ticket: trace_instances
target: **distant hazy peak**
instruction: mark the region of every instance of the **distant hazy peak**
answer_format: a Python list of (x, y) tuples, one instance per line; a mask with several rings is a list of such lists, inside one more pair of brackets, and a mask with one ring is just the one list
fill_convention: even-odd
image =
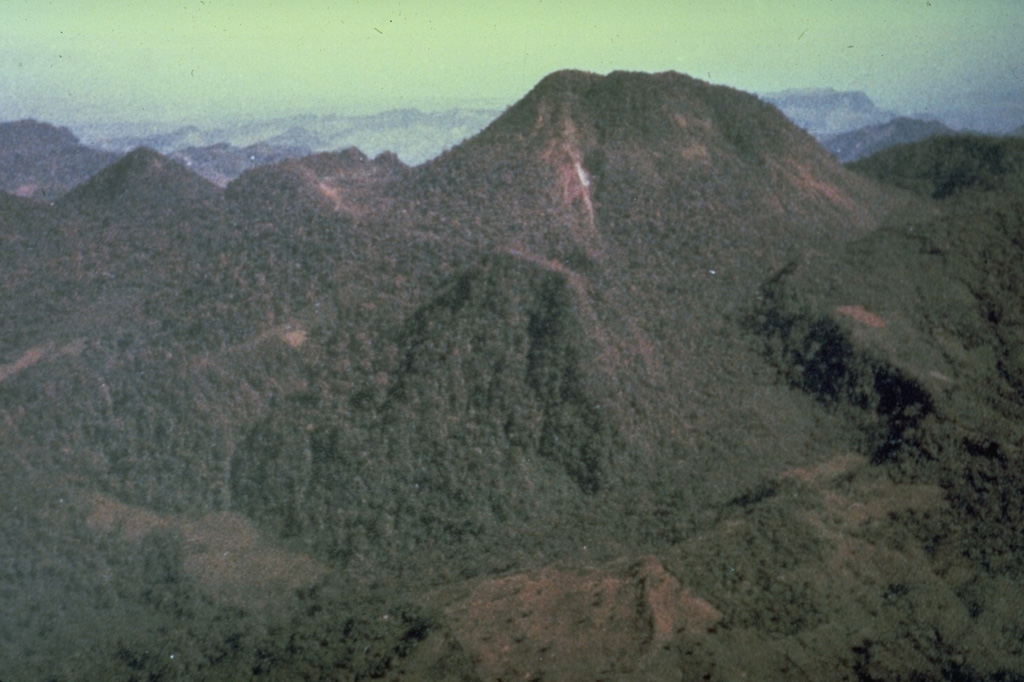
[(70, 147), (79, 145), (79, 139), (66, 127), (58, 127), (51, 124), (30, 119), (23, 119), (16, 121), (0, 123), (0, 148), (5, 148), (43, 145), (55, 147)]
[(897, 117), (887, 122), (869, 126), (823, 138), (821, 143), (843, 163), (851, 162), (870, 155), (894, 145), (920, 141), (937, 135), (955, 132), (939, 121), (902, 117)]
[(792, 121), (819, 139), (873, 125), (885, 123), (895, 117), (894, 113), (880, 109), (863, 91), (840, 91), (830, 88), (808, 88), (762, 94), (761, 99), (777, 107)]
[(0, 189), (22, 196), (50, 202), (115, 160), (116, 154), (104, 152), (82, 145), (70, 130), (47, 123), (28, 119), (0, 124)]
[(771, 93), (765, 93), (762, 98), (774, 103), (783, 103), (787, 106), (819, 106), (824, 103), (866, 110), (873, 110), (877, 107), (867, 94), (861, 91), (839, 91), (832, 88), (805, 88), (787, 90)]

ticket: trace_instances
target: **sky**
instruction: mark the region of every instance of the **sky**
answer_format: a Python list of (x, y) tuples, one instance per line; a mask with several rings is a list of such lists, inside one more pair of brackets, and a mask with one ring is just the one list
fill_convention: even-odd
[(489, 0), (327, 1), (307, 0), (0, 0), (0, 121), (31, 117), (60, 124), (104, 120), (204, 122), (308, 113), (356, 114), (408, 107), (430, 110), (469, 106), (500, 108), (518, 100), (549, 72), (568, 67), (603, 73), (615, 70), (676, 71), (757, 93), (812, 86), (865, 91), (881, 106), (906, 113), (933, 110), (953, 100), (974, 103), (994, 98), (1013, 104), (1024, 100), (1024, 2), (1017, 0), (593, 0)]

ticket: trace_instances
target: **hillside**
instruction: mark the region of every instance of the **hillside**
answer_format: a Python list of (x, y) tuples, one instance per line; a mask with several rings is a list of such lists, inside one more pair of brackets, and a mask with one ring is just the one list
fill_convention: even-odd
[[(676, 679), (1021, 679), (1024, 586), (1012, 569), (1021, 561), (1020, 375), (1020, 235), (1024, 209), (1005, 178), (971, 201), (937, 202), (867, 178), (845, 167), (774, 108), (750, 95), (676, 74), (553, 73), (474, 138), (414, 169), (387, 154), (371, 159), (356, 148), (249, 169), (223, 190), (154, 150), (132, 152), (51, 207), (0, 195), (5, 326), (0, 339), (0, 607), (0, 661), (14, 661), (7, 679)], [(877, 177), (890, 184), (917, 173), (912, 153)]]
[(843, 163), (855, 161), (895, 145), (916, 142), (940, 135), (953, 134), (952, 130), (939, 121), (925, 121), (904, 117), (898, 117), (888, 122), (826, 137), (822, 141), (823, 145)]
[(1010, 137), (1006, 138), (976, 135), (951, 135), (934, 138), (922, 143), (896, 146), (851, 165), (857, 172), (936, 199), (943, 199), (967, 193), (986, 192), (1019, 193), (1024, 186), (1024, 141)]
[(279, 207), (289, 210), (299, 206), (304, 206), (330, 214), (360, 215), (380, 208), (381, 198), (380, 188), (401, 176), (408, 168), (392, 154), (385, 153), (372, 160), (356, 148), (352, 147), (339, 152), (316, 154), (264, 166), (247, 171), (228, 185), (227, 196), (240, 206), (249, 205), (254, 213), (265, 213)]
[(114, 161), (119, 155), (84, 146), (68, 129), (30, 120), (0, 123), (0, 190), (10, 193), (45, 201), (53, 201), (75, 186)]
[[(175, 206), (180, 210), (188, 207), (189, 203), (209, 201), (220, 194), (215, 186), (192, 173), (179, 163), (171, 160), (152, 150), (144, 147), (132, 151), (115, 163), (97, 173), (62, 199), (61, 204), (79, 210), (95, 209), (116, 213), (129, 214), (143, 207), (148, 211)], [(186, 206), (179, 205), (182, 200), (186, 201)]]
[[(469, 242), (519, 249), (543, 258), (591, 259), (608, 266), (626, 257), (629, 268), (635, 259), (690, 257), (701, 252), (701, 266), (719, 266), (731, 277), (750, 266), (753, 278), (764, 274), (769, 260), (785, 258), (787, 245), (804, 246), (814, 239), (847, 238), (873, 225), (868, 209), (875, 191), (835, 163), (810, 138), (756, 98), (674, 74), (661, 74), (639, 81), (624, 72), (604, 77), (569, 71), (550, 76), (478, 136), (417, 170), (408, 188), (422, 223), (439, 223), (466, 215), (477, 224), (442, 228)], [(728, 235), (709, 229), (713, 221), (733, 231)], [(508, 230), (508, 215), (515, 216), (515, 230)], [(745, 258), (756, 251), (762, 258)]]

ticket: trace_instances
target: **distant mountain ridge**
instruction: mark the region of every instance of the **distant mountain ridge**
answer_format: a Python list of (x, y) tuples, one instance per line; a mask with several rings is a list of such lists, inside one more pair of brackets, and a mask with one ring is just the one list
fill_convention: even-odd
[(939, 121), (926, 121), (905, 117), (897, 117), (887, 122), (858, 129), (853, 131), (827, 136), (822, 139), (822, 144), (842, 162), (846, 163), (866, 157), (894, 145), (915, 142), (939, 135), (952, 134), (953, 130)]
[(1020, 102), (1009, 96), (1005, 101), (987, 102), (985, 107), (972, 106), (969, 97), (952, 95), (947, 103), (937, 102), (932, 112), (905, 116), (880, 108), (862, 91), (840, 91), (830, 88), (806, 88), (760, 94), (761, 98), (779, 108), (789, 119), (808, 132), (844, 162), (857, 160), (892, 145), (919, 141), (932, 136), (957, 132), (981, 134), (1021, 134), (1006, 131), (1020, 120)]
[(208, 146), (192, 146), (176, 149), (168, 155), (195, 172), (222, 187), (248, 170), (290, 159), (302, 158), (313, 153), (309, 146), (276, 146), (270, 143), (262, 142), (239, 148), (224, 142)]
[(82, 144), (70, 130), (31, 120), (0, 123), (0, 190), (27, 197), (52, 201), (118, 158), (118, 154), (92, 148)]
[(138, 146), (148, 146), (168, 155), (190, 148), (199, 148), (226, 143), (238, 149), (260, 144), (274, 150), (305, 149), (309, 152), (333, 151), (356, 146), (372, 156), (388, 151), (395, 153), (407, 164), (415, 165), (435, 156), (445, 149), (457, 144), (486, 126), (501, 111), (482, 109), (457, 109), (441, 112), (422, 112), (412, 108), (358, 116), (334, 115), (306, 115), (205, 128), (189, 125), (173, 131), (151, 135), (119, 136), (108, 127), (83, 128), (90, 142), (102, 148), (122, 152)]
[(838, 91), (831, 88), (806, 88), (762, 94), (762, 99), (775, 105), (795, 123), (819, 139), (865, 127), (882, 124), (897, 116), (893, 113), (879, 109), (865, 93), (858, 91)]

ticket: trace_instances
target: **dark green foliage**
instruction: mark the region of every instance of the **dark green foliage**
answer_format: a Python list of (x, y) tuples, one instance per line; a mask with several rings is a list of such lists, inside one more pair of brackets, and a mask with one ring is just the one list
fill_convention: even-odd
[(331, 679), (358, 680), (376, 679), (382, 677), (429, 635), (435, 625), (433, 618), (414, 605), (379, 602), (355, 603), (338, 595), (336, 590), (314, 588), (301, 593), (292, 619), (259, 646), (252, 670), (253, 678), (270, 682), (297, 680), (320, 680), (329, 675)]
[[(927, 224), (915, 223), (880, 230), (815, 272), (793, 266), (765, 288), (765, 310), (754, 322), (767, 332), (769, 352), (793, 384), (833, 403), (857, 407), (859, 418), (873, 420), (872, 462), (889, 465), (905, 479), (934, 481), (943, 488), (951, 504), (950, 516), (932, 515), (912, 520), (935, 553), (955, 547), (984, 569), (999, 575), (1024, 557), (1016, 528), (1022, 523), (1020, 458), (1016, 447), (1022, 415), (1020, 329), (1024, 317), (1019, 272), (1024, 220), (1019, 199), (976, 198)], [(829, 305), (861, 300), (889, 319), (877, 338), (886, 342), (876, 346), (855, 340), (858, 325), (837, 323)], [(794, 296), (795, 291), (829, 279), (837, 284), (819, 289), (814, 295)], [(825, 376), (829, 381), (808, 381), (808, 369), (812, 377)], [(908, 277), (921, 283), (908, 287)]]
[(500, 552), (479, 566), (466, 565), (469, 572), (548, 543), (544, 526), (535, 526), (538, 505), (557, 518), (605, 485), (614, 452), (622, 449), (611, 424), (600, 420), (600, 395), (591, 384), (587, 342), (574, 311), (574, 295), (564, 275), (506, 256), (485, 258), (477, 267), (464, 271), (410, 317), (397, 336), (398, 364), (368, 375), (353, 395), (353, 412), (301, 394), (274, 404), (269, 418), (249, 434), (232, 468), (232, 503), (283, 534), (303, 536), (314, 548), (337, 561), (370, 555), (381, 557), (408, 550), (443, 555), (466, 546), (497, 547), (515, 535), (516, 552)]
[[(16, 682), (44, 679), (89, 681), (99, 679), (173, 679), (184, 674), (233, 669), (239, 658), (215, 655), (216, 648), (232, 638), (241, 643), (254, 625), (244, 614), (211, 604), (183, 572), (181, 538), (157, 530), (146, 536), (138, 547), (110, 535), (98, 535), (84, 521), (81, 491), (71, 488), (57, 488), (40, 478), (26, 478), (23, 472), (6, 472), (0, 494), (5, 522), (0, 530), (0, 598), (5, 616), (0, 622), (0, 659), (3, 663), (3, 680)], [(206, 674), (195, 679), (223, 679)]]
[(853, 409), (861, 428), (871, 433), (867, 443), (872, 464), (882, 464), (907, 456), (924, 457), (917, 431), (919, 424), (935, 410), (933, 399), (922, 385), (896, 368), (857, 349), (848, 333), (833, 319), (817, 317), (802, 305), (791, 309), (792, 301), (787, 301), (787, 280), (797, 267), (793, 264), (767, 283), (762, 292), (760, 309), (751, 319), (753, 326), (767, 340), (766, 349), (769, 357), (793, 386), (809, 393), (825, 405)]
[(965, 194), (991, 192), (1019, 193), (1024, 191), (1024, 140), (973, 135), (949, 135), (931, 138), (923, 142), (895, 146), (849, 165), (852, 169), (876, 179), (937, 199), (945, 199)]
[[(1007, 580), (1022, 558), (1019, 456), (1022, 386), (1021, 206), (999, 194), (878, 226), (900, 199), (844, 170), (809, 138), (756, 99), (679, 75), (552, 75), (485, 132), (427, 165), (411, 170), (349, 152), (296, 161), (244, 175), (224, 193), (153, 152), (140, 150), (50, 208), (0, 197), (0, 486), (0, 609), (0, 661), (19, 660), (11, 679), (361, 679), (403, 675), (425, 642), (451, 660), (450, 677), (469, 678), (474, 664), (446, 630), (441, 587), (555, 564), (588, 565), (646, 554), (678, 557), (675, 577), (725, 614), (704, 653), (722, 661), (754, 639), (772, 655), (816, 653), (855, 671), (935, 672), (960, 653), (978, 663), (980, 647), (954, 651), (928, 632), (935, 614), (913, 606), (922, 591), (885, 561), (917, 564), (944, 608), (956, 605), (940, 560), (981, 581)], [(270, 540), (326, 567), (318, 586), (273, 596), (276, 609), (240, 609), (201, 580), (184, 520), (221, 511), (253, 519)], [(1012, 152), (978, 156), (976, 143), (965, 151), (950, 193), (1013, 175)], [(159, 520), (141, 536), (86, 521), (98, 493)], [(893, 480), (939, 491), (934, 506), (888, 512), (881, 502)], [(845, 575), (830, 562), (853, 531), (879, 561)], [(854, 524), (859, 499), (828, 511), (808, 498), (834, 500), (864, 480), (880, 512)], [(818, 466), (860, 457), (877, 465), (828, 482)], [(893, 655), (860, 643), (892, 622)], [(1014, 663), (1013, 623), (991, 649)], [(692, 637), (681, 629), (657, 655), (670, 660)], [(963, 628), (980, 637), (995, 631), (984, 623)], [(978, 596), (978, 619), (996, 608)]]

